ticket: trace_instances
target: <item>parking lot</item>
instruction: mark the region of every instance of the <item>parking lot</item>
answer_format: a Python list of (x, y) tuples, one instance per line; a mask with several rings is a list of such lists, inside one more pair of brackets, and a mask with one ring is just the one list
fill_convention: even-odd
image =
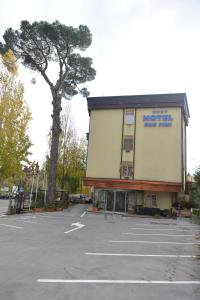
[(130, 217), (115, 215), (94, 214), (86, 212), (88, 206), (79, 204), (61, 212), (29, 214), (6, 216), (0, 213), (0, 299), (4, 300), (43, 299), (89, 299), (93, 300), (100, 299), (159, 299), (166, 300), (173, 299), (180, 300), (192, 299), (199, 300), (200, 296), (200, 242), (198, 238), (200, 231), (200, 227), (191, 223), (186, 219), (165, 219)]

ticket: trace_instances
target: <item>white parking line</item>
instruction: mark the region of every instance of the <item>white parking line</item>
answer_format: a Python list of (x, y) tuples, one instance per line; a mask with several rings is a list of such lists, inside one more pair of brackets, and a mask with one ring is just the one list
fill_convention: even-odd
[(199, 256), (191, 255), (162, 255), (146, 254), (138, 254), (116, 253), (96, 253), (86, 252), (85, 255), (98, 256), (112, 256), (129, 257), (156, 257), (173, 258), (196, 258)]
[(87, 211), (84, 211), (81, 215), (80, 217), (83, 218)]
[(163, 281), (145, 280), (104, 280), (99, 280), (81, 279), (38, 279), (37, 282), (42, 283), (86, 283), (90, 284), (94, 283), (101, 284), (172, 284), (189, 285), (200, 285), (200, 281)]
[(22, 222), (33, 224), (37, 224), (37, 222), (26, 220), (25, 220)]
[(3, 214), (1, 216), (0, 214), (0, 218), (6, 217), (8, 215)]
[(192, 227), (190, 228), (195, 227), (200, 228), (200, 226), (198, 225), (182, 224), (177, 224), (177, 226), (182, 227), (187, 227), (189, 228)]
[(19, 227), (17, 226), (4, 224), (0, 224), (0, 226), (4, 226), (7, 227), (20, 229), (24, 227)]
[[(165, 228), (131, 228), (129, 229), (136, 230), (149, 230), (153, 231), (151, 230), (161, 231), (159, 230), (164, 231), (174, 231), (178, 232), (182, 231), (180, 232), (187, 231), (189, 230), (187, 229), (179, 229)], [(200, 231), (198, 230), (191, 230), (194, 231)]]
[(200, 227), (198, 225), (182, 224), (164, 223), (156, 224), (155, 224), (151, 222), (149, 223), (144, 223), (140, 222), (142, 223), (135, 223), (135, 225), (144, 226), (156, 226), (154, 227), (162, 225), (170, 226), (174, 226), (172, 225), (178, 226), (178, 228), (185, 227), (191, 228), (196, 227), (196, 228)]
[(182, 245), (200, 245), (200, 243), (180, 242), (165, 242), (149, 241), (143, 241), (127, 240), (109, 240), (110, 243), (139, 243), (154, 244), (167, 244)]
[(36, 216), (23, 216), (25, 217), (20, 217), (21, 220), (34, 219), (36, 219)]
[(189, 224), (181, 223), (177, 223), (177, 226), (184, 227), (199, 227), (199, 225), (197, 224)]
[(142, 226), (140, 225), (148, 226), (153, 225), (154, 226), (167, 225), (165, 226), (171, 225), (175, 225), (175, 226), (178, 224), (170, 223), (162, 223), (162, 222), (159, 224), (153, 224), (152, 222), (148, 223), (144, 223), (140, 222), (142, 223), (135, 223), (135, 225), (137, 225)]
[(136, 233), (121, 233), (125, 235), (138, 236), (162, 236), (177, 237), (195, 237), (195, 235), (178, 235), (162, 234), (154, 234), (150, 233), (146, 234), (140, 233), (136, 234), (138, 233), (134, 234)]
[[(63, 215), (51, 216), (49, 212), (49, 214), (47, 213), (37, 213), (37, 217), (39, 218), (40, 217), (45, 219), (49, 219), (62, 220), (63, 217), (66, 217), (66, 216)], [(71, 216), (67, 215), (67, 217), (74, 217), (72, 216)]]

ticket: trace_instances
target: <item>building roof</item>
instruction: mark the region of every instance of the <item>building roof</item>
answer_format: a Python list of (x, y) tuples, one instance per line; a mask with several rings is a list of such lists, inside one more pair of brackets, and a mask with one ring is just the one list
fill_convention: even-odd
[(137, 108), (154, 108), (181, 107), (183, 112), (184, 118), (187, 125), (188, 125), (188, 120), (190, 116), (188, 106), (186, 93), (172, 93), (168, 94), (158, 94), (136, 95), (110, 96), (96, 97), (88, 97), (87, 99), (89, 115), (91, 110), (108, 109), (116, 109)]

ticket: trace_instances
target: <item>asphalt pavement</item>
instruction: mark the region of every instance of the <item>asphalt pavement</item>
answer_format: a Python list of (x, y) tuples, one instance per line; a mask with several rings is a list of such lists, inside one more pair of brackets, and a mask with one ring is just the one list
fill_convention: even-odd
[(0, 215), (5, 214), (3, 213), (7, 213), (8, 209), (9, 200), (5, 199), (0, 199)]
[(187, 219), (179, 219), (175, 220), (132, 217), (126, 217), (118, 215), (109, 215), (105, 218), (103, 214), (86, 213), (88, 206), (79, 204), (61, 212), (14, 215), (0, 218), (0, 300), (12, 300), (39, 299), (43, 300), (60, 299), (90, 299), (95, 300), (108, 299), (173, 300), (200, 300), (200, 242), (198, 238), (200, 233), (200, 226), (193, 224)]

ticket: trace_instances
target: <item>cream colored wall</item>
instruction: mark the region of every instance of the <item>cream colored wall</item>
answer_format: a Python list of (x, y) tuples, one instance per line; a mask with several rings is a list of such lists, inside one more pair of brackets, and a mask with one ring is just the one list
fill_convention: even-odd
[(123, 131), (124, 135), (134, 135), (134, 124), (132, 125), (128, 125), (124, 124), (124, 128)]
[(185, 186), (187, 171), (187, 158), (186, 143), (186, 127), (184, 119), (182, 120), (183, 124), (183, 178), (184, 188), (185, 190)]
[[(135, 136), (136, 134), (135, 149), (135, 160), (134, 162), (135, 166), (134, 179), (141, 180), (166, 181), (171, 182), (182, 182), (181, 171), (181, 108), (163, 108), (161, 109), (157, 108), (155, 109), (149, 108), (145, 109), (136, 109), (136, 129)], [(152, 115), (152, 111), (157, 111), (159, 110), (164, 110), (169, 111), (165, 114), (170, 114), (173, 118), (172, 127), (144, 127), (144, 123), (143, 118), (144, 115)]]
[(170, 209), (172, 206), (172, 201), (171, 203), (172, 196), (171, 196), (172, 194), (171, 193), (163, 192), (144, 192), (144, 201), (146, 197), (149, 194), (154, 194), (156, 195), (157, 203), (157, 208), (160, 208), (161, 210), (166, 209)]
[(157, 207), (163, 210), (163, 209), (167, 209), (171, 208), (172, 204), (171, 202), (172, 196), (171, 198), (171, 193), (157, 193)]
[(123, 149), (122, 160), (123, 161), (133, 162), (133, 150), (132, 150), (128, 152), (127, 152), (124, 150)]
[(108, 178), (120, 178), (120, 166), (121, 160), (122, 132), (123, 114), (123, 110), (118, 109), (114, 110), (95, 110), (91, 112), (90, 121), (89, 143), (88, 150), (87, 168), (86, 175), (87, 177)]

